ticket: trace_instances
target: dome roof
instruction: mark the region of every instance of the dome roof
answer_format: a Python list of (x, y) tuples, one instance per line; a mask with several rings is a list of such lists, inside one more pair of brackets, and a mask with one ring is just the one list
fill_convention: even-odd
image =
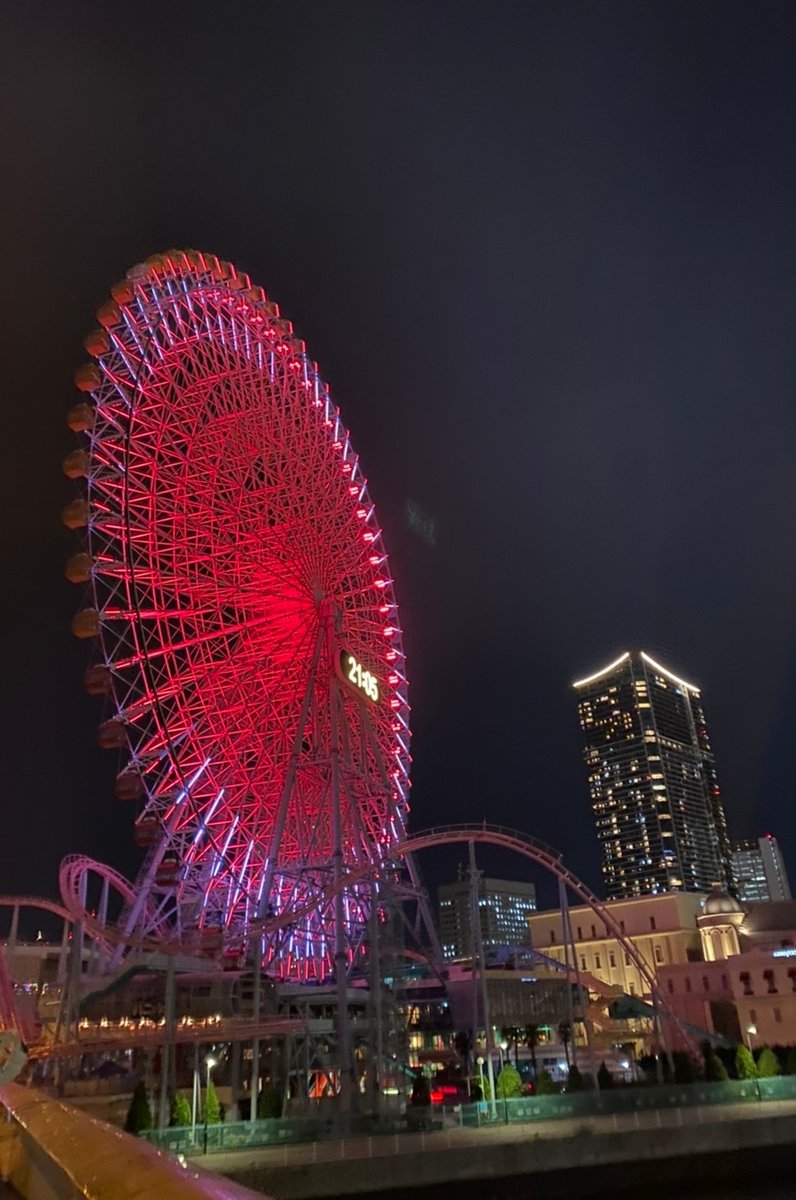
[(737, 899), (722, 891), (717, 889), (710, 892), (705, 901), (704, 912), (705, 916), (715, 915), (745, 913), (744, 909)]

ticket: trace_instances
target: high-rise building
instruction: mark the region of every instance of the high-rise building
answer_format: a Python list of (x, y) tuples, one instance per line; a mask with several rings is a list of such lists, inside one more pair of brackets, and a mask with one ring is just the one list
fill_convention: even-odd
[[(536, 887), (530, 882), (509, 881), (479, 877), (477, 884), (478, 894), (478, 907), (482, 940), (486, 951), (508, 946), (521, 947), (530, 945), (529, 916), (536, 908)], [(467, 878), (462, 877), (457, 882), (443, 885), (438, 888), (440, 941), (445, 958), (454, 959), (471, 956), (472, 901), (471, 884)]]
[(672, 891), (701, 892), (732, 889), (730, 846), (699, 688), (679, 677), (644, 652), (626, 652), (603, 669), (576, 682), (590, 796), (602, 854), (602, 872), (607, 898), (621, 898)]
[(732, 845), (732, 872), (738, 899), (746, 903), (791, 900), (791, 893), (786, 869), (776, 838), (770, 834), (756, 840), (742, 841)]

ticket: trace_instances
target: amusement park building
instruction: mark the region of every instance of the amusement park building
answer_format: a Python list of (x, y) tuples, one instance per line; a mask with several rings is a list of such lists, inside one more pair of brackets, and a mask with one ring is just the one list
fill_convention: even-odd
[(626, 652), (607, 667), (575, 683), (591, 802), (602, 853), (602, 873), (607, 896), (611, 899), (675, 891), (705, 893), (716, 887), (732, 890), (730, 847), (700, 690), (645, 654)]

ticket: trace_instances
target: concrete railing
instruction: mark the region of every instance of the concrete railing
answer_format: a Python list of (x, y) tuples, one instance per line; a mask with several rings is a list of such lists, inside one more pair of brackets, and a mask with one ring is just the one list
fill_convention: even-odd
[(25, 1200), (103, 1200), (111, 1196), (116, 1200), (252, 1200), (263, 1195), (182, 1163), (164, 1152), (37, 1091), (12, 1083), (0, 1088), (0, 1151), (0, 1176)]

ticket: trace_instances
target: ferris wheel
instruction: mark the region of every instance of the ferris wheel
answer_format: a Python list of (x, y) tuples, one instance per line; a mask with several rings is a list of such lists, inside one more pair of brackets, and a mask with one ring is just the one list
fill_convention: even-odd
[(131, 940), (164, 934), (213, 951), (239, 952), (258, 923), (297, 913), (264, 948), (281, 974), (305, 980), (329, 975), (342, 911), (352, 956), (370, 909), (371, 884), (340, 888), (346, 871), (372, 864), (375, 876), (404, 834), (408, 807), (410, 730), (405, 662), (395, 597), (383, 538), (362, 466), (327, 387), (275, 303), (231, 264), (195, 251), (170, 251), (130, 270), (96, 314), (100, 326), (84, 343), (94, 360), (78, 370), (75, 382), (84, 395), (67, 419), (82, 443), (63, 463), (68, 477), (85, 481), (84, 490), (63, 512), (66, 525), (83, 533), (83, 548), (67, 563), (67, 578), (87, 588), (87, 601), (72, 623), (76, 636), (94, 640), (98, 651), (84, 678), (88, 692), (106, 698), (99, 744), (121, 754), (115, 795), (133, 807), (133, 835), (145, 857), (120, 919), (121, 934)]

